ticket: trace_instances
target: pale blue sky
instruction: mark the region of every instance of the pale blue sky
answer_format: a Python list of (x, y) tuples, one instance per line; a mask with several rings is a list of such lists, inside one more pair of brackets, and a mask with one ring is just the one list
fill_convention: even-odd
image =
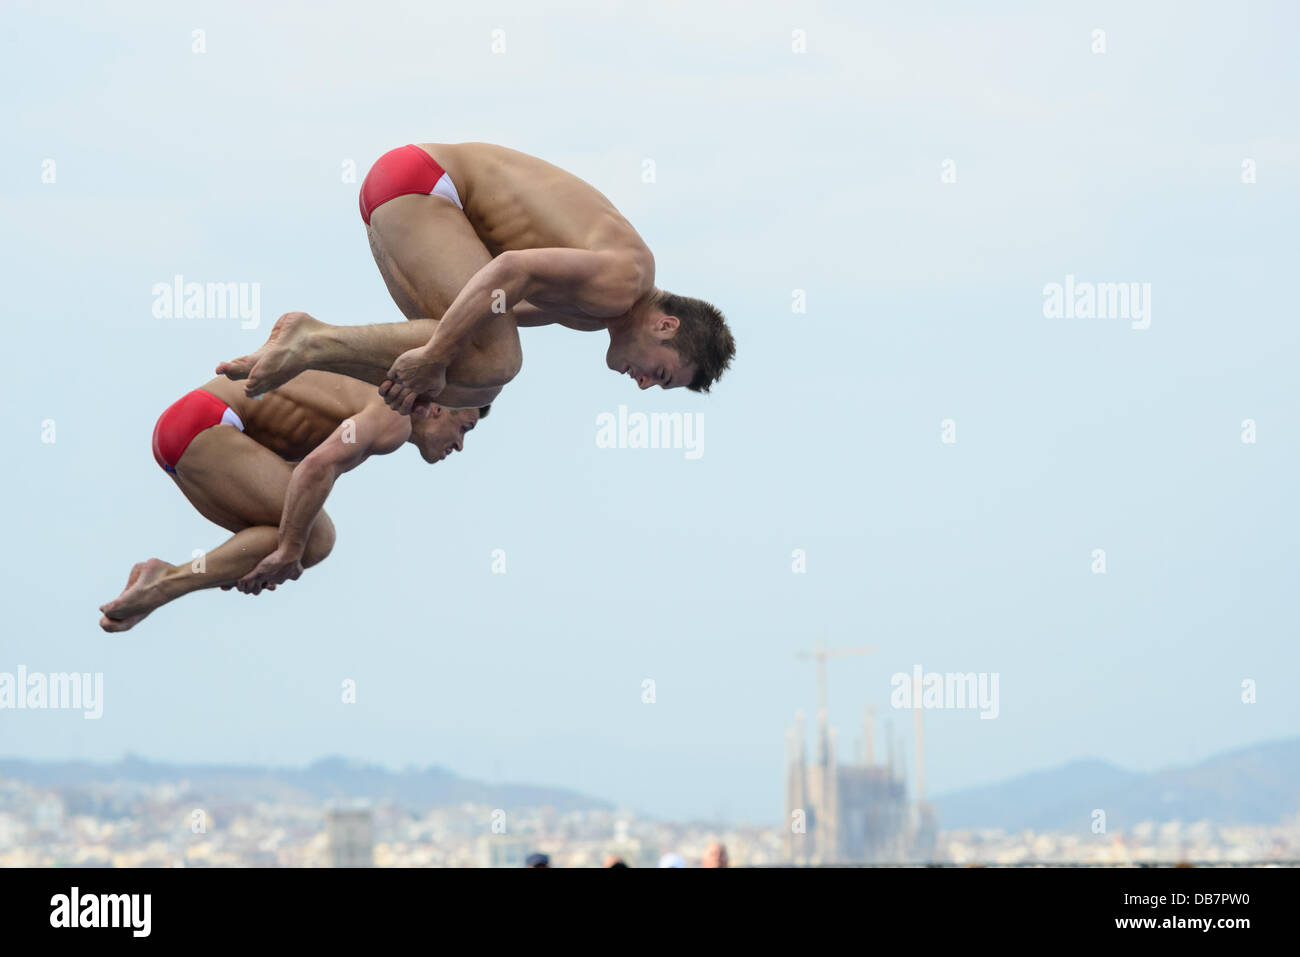
[[(1296, 236), (1300, 189), (1296, 7), (1290, 3), (1002, 4), (975, 16), (962, 4), (519, 4), (292, 4), (6, 5), (0, 24), (5, 140), (0, 165), (9, 378), (0, 386), (8, 521), (0, 670), (104, 671), (105, 715), (0, 712), (0, 752), (27, 757), (303, 763), (332, 752), (397, 765), (439, 763), (465, 775), (572, 787), (659, 814), (779, 820), (784, 728), (814, 700), (813, 670), (794, 654), (815, 644), (879, 646), (877, 656), (831, 665), (832, 720), (854, 748), (865, 704), (886, 718), (890, 674), (911, 669), (1000, 673), (1000, 718), (953, 712), (926, 715), (931, 794), (1092, 755), (1145, 770), (1300, 731), (1296, 634)], [(533, 152), (590, 180), (634, 222), (656, 254), (661, 286), (716, 301), (739, 339), (738, 362), (712, 395), (641, 393), (602, 367), (606, 337), (545, 328), (525, 333), (525, 368), (460, 456), (431, 469), (409, 449), (342, 479), (330, 507), (340, 534), (334, 556), (293, 586), (256, 599), (218, 592), (183, 599), (121, 638), (98, 631), (96, 606), (117, 594), (132, 563), (154, 554), (175, 561), (221, 541), (153, 463), (148, 442), (157, 414), (223, 360), (256, 347), (277, 314), (295, 308), (344, 324), (396, 320), (340, 168), (407, 142), (482, 139)], [(192, 280), (261, 283), (263, 324), (153, 318), (150, 287), (179, 273)], [(596, 417), (618, 407), (705, 414), (705, 455), (596, 448)], [(1152, 283), (1152, 324), (1043, 318), (1041, 287), (1065, 278)], [(1241, 679), (1259, 680), (1258, 704), (1240, 704)], [(358, 681), (358, 704), (338, 704), (342, 679)], [(1108, 574), (1090, 574), (1092, 549), (1107, 549)], [(791, 314), (791, 290), (807, 290), (808, 314)], [(808, 551), (807, 575), (791, 574), (792, 549)], [(1258, 444), (1240, 442), (1242, 419), (1258, 421)], [(957, 444), (940, 443), (942, 419), (957, 421)], [(1258, 183), (1241, 184), (1242, 159), (1257, 162)], [(495, 548), (507, 550), (507, 575), (490, 573)], [(656, 680), (657, 704), (641, 704), (642, 679)], [(1090, 53), (1092, 29), (1106, 30), (1106, 54)], [(793, 29), (807, 31), (807, 54), (791, 53)], [(191, 30), (205, 29), (207, 53), (191, 53)], [(943, 160), (956, 162), (957, 183), (940, 183)], [(55, 444), (40, 442), (44, 419), (57, 421)], [(56, 160), (57, 182), (41, 183), (43, 160)], [(491, 53), (492, 30), (505, 30), (506, 53)]]

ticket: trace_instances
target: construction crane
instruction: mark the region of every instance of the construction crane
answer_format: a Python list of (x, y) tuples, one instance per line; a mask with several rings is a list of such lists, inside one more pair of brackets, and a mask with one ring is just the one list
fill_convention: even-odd
[(797, 652), (796, 657), (805, 660), (815, 660), (817, 668), (818, 705), (819, 714), (826, 712), (826, 663), (829, 658), (852, 657), (874, 654), (877, 649), (873, 646), (862, 646), (838, 649), (826, 649), (822, 643), (818, 642), (813, 652)]

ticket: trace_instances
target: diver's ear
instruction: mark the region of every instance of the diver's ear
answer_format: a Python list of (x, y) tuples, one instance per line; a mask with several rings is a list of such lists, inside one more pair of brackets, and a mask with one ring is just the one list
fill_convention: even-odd
[(653, 328), (656, 333), (667, 333), (660, 338), (669, 338), (676, 333), (680, 325), (680, 320), (674, 316), (666, 315), (658, 318), (655, 322)]

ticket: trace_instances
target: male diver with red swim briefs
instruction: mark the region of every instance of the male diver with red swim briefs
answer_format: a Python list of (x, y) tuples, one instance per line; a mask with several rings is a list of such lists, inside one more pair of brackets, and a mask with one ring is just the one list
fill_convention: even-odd
[(101, 607), (100, 627), (109, 632), (127, 631), (158, 607), (192, 591), (213, 587), (232, 588), (254, 595), (298, 576), (330, 554), (335, 538), (334, 525), (322, 508), (337, 478), (373, 456), (389, 454), (408, 442), (416, 446), (426, 462), (434, 463), (463, 448), (465, 435), (489, 409), (446, 410), (436, 405), (426, 417), (404, 417), (390, 410), (370, 385), (344, 376), (314, 371), (303, 374), (258, 402), (247, 398), (240, 387), (219, 377), (173, 403), (159, 418), (153, 434), (153, 456), (201, 515), (235, 534), (203, 557), (173, 565), (156, 558), (134, 565), (122, 595)]
[(362, 326), (332, 326), (301, 312), (286, 313), (277, 322), (265, 346), (250, 355), (218, 365), (217, 372), (234, 380), (246, 380), (246, 395), (262, 395), (309, 369), (343, 373), (377, 385), (389, 406), (402, 414), (426, 412), (434, 402), (452, 408), (477, 407), (491, 401), (522, 366), (518, 327), (557, 324), (581, 331), (608, 332), (607, 367), (633, 377), (639, 385), (707, 391), (732, 361), (735, 342), (721, 313), (707, 302), (665, 292), (655, 285), (655, 258), (635, 230), (604, 195), (578, 177), (533, 156), (489, 143), (426, 144), (402, 146), (379, 157), (361, 187), (360, 210), (376, 263), (392, 297), (409, 322)]

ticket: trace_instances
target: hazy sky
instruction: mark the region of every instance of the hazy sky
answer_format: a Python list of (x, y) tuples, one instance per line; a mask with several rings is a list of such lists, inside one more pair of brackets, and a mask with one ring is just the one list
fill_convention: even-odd
[[(1199, 759), (1222, 749), (1300, 732), (1297, 632), (1296, 223), (1300, 213), (1299, 13), (1293, 3), (998, 4), (976, 16), (963, 4), (221, 4), (6, 4), (0, 23), (5, 136), (0, 167), (8, 376), (0, 405), (8, 505), (0, 671), (103, 672), (105, 714), (0, 711), (0, 753), (27, 757), (300, 763), (336, 753), (397, 766), (439, 764), (469, 776), (571, 787), (658, 814), (779, 821), (785, 728), (816, 701), (813, 667), (794, 655), (818, 642), (878, 650), (830, 666), (831, 717), (852, 752), (867, 704), (910, 742), (911, 712), (889, 711), (890, 675), (913, 669), (999, 675), (999, 717), (963, 710), (925, 714), (931, 794), (1094, 755), (1142, 770)], [(660, 286), (716, 301), (735, 328), (740, 355), (713, 394), (641, 392), (602, 366), (607, 337), (552, 328), (525, 331), (525, 366), (460, 456), (430, 468), (409, 448), (342, 479), (330, 503), (339, 538), (331, 559), (273, 595), (191, 595), (119, 638), (100, 633), (96, 606), (118, 594), (131, 563), (155, 555), (177, 562), (225, 537), (189, 507), (149, 454), (156, 416), (225, 359), (255, 349), (278, 314), (298, 308), (340, 324), (398, 320), (371, 258), (356, 206), (359, 181), (378, 154), (406, 142), (488, 140), (531, 152), (587, 178), (632, 220), (656, 254)], [(619, 408), (703, 414), (703, 452), (598, 448), (596, 419)], [(181, 274), (188, 281), (260, 284), (260, 320), (154, 318), (152, 286)], [(1123, 319), (1045, 318), (1044, 287), (1067, 278), (1149, 287), (1149, 329)], [(339, 702), (344, 679), (357, 681), (357, 704)], [(1257, 703), (1242, 703), (1243, 680), (1257, 681)]]

